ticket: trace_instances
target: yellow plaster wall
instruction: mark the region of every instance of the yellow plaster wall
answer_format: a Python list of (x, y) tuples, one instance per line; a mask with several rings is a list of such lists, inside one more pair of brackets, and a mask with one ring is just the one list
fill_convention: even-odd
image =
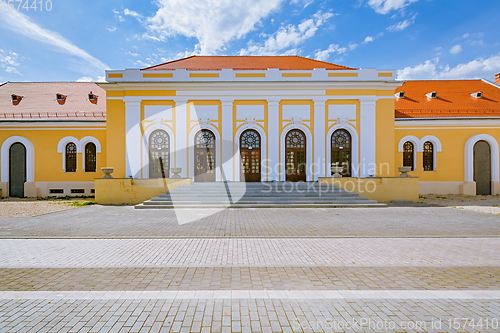
[(190, 179), (147, 179), (143, 180), (127, 178), (120, 179), (95, 179), (95, 197), (96, 203), (104, 205), (133, 205), (138, 204), (167, 192), (183, 185), (191, 185), (193, 181)]
[(106, 113), (107, 117), (106, 128), (107, 126), (107, 162), (105, 166), (113, 167), (114, 171), (113, 176), (120, 178), (124, 178), (126, 165), (125, 159), (126, 155), (125, 146), (125, 139), (126, 135), (125, 130), (125, 103), (121, 100), (110, 100), (108, 99), (106, 103), (107, 107)]
[(379, 99), (376, 104), (376, 165), (377, 163), (376, 174), (379, 177), (392, 177), (397, 175), (397, 167), (395, 164), (395, 155), (394, 142), (395, 138), (394, 109), (395, 103), (394, 99)]
[(413, 178), (386, 177), (382, 178), (334, 178), (328, 177), (326, 178), (319, 178), (320, 184), (332, 184), (354, 193), (357, 193), (372, 200), (375, 200), (382, 203), (388, 203), (397, 200), (419, 202), (419, 178)]
[[(4, 129), (0, 132), (0, 142), (3, 142), (10, 137), (15, 136), (20, 136), (30, 140), (34, 147), (35, 182), (76, 182), (93, 181), (94, 178), (102, 176), (101, 169), (106, 163), (106, 153), (107, 149), (106, 132), (103, 124), (102, 129), (91, 129), (83, 127), (80, 129), (76, 128), (66, 129), (51, 129), (36, 127), (24, 128), (21, 126), (16, 126), (14, 130)], [(79, 140), (87, 136), (95, 137), (101, 143), (101, 153), (97, 153), (97, 165), (96, 172), (83, 172), (83, 153), (77, 153), (77, 168), (76, 172), (64, 172), (63, 165), (63, 153), (58, 153), (57, 150), (59, 141), (68, 136), (72, 136)]]
[(500, 130), (485, 126), (481, 128), (474, 128), (432, 127), (428, 127), (421, 129), (400, 129), (396, 128), (396, 139), (394, 143), (396, 160), (396, 168), (403, 165), (403, 153), (399, 151), (398, 146), (401, 139), (406, 136), (411, 135), (416, 136), (419, 140), (428, 135), (436, 136), (440, 140), (442, 148), (442, 152), (436, 152), (436, 167), (435, 171), (423, 171), (423, 152), (416, 152), (416, 170), (408, 173), (414, 177), (419, 177), (421, 181), (464, 181), (464, 158), (465, 146), (468, 139), (477, 134), (488, 134), (492, 136), (500, 143)]

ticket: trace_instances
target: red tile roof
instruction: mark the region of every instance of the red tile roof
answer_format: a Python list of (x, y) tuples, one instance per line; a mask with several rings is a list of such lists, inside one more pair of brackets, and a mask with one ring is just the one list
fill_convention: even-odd
[[(29, 82), (8, 82), (0, 86), (0, 120), (106, 120), (106, 94), (104, 90), (95, 83), (81, 82), (37, 82), (33, 83)], [(12, 103), (12, 94), (23, 97), (19, 103)], [(64, 101), (59, 101), (55, 98), (57, 93), (67, 96)], [(96, 101), (89, 101), (89, 95), (90, 92), (98, 96)]]
[(324, 68), (328, 70), (353, 70), (355, 69), (330, 63), (297, 56), (191, 56), (189, 57), (172, 61), (143, 69), (144, 70), (173, 70), (177, 69), (198, 70), (204, 70), (208, 71), (225, 69), (242, 70), (266, 70), (270, 68), (277, 68), (281, 70), (312, 70), (315, 68)]
[[(430, 80), (428, 81), (411, 81), (405, 82), (402, 86), (395, 90), (396, 93), (403, 91), (405, 92), (405, 98), (396, 98), (395, 107), (395, 118), (423, 118), (446, 117), (500, 117), (500, 87), (488, 82), (481, 80)], [(476, 98), (470, 95), (480, 91), (484, 94), (482, 98)], [(430, 98), (425, 95), (434, 91), (437, 91), (437, 98)]]

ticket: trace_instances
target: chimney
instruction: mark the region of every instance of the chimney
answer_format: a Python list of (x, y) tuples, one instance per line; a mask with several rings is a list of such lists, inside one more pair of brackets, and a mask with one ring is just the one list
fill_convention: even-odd
[(500, 84), (500, 73), (499, 73), (495, 75), (495, 84)]

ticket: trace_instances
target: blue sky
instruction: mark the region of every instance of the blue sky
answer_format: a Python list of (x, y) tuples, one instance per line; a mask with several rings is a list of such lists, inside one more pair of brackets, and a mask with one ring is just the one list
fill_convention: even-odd
[[(399, 79), (436, 79), (485, 78), (494, 82), (494, 75), (500, 72), (500, 42), (499, 25), (500, 0), (470, 1), (424, 0), (226, 0), (108, 0), (104, 1), (80, 0), (43, 0), (43, 12), (38, 1), (37, 12), (32, 8), (9, 11), (7, 5), (0, 1), (0, 81), (81, 81), (102, 79), (105, 69), (141, 68), (194, 54), (213, 55), (270, 55), (295, 54), (358, 68), (397, 69)], [(20, 4), (14, 0), (15, 7)]]

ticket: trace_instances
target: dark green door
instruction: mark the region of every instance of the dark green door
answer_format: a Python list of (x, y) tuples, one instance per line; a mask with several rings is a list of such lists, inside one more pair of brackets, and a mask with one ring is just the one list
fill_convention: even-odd
[(476, 195), (491, 195), (491, 166), (490, 145), (485, 141), (478, 141), (474, 146), (474, 180), (476, 183)]
[(10, 147), (9, 156), (9, 195), (12, 197), (24, 197), (24, 184), (26, 181), (26, 149), (24, 145), (20, 143), (15, 143)]

